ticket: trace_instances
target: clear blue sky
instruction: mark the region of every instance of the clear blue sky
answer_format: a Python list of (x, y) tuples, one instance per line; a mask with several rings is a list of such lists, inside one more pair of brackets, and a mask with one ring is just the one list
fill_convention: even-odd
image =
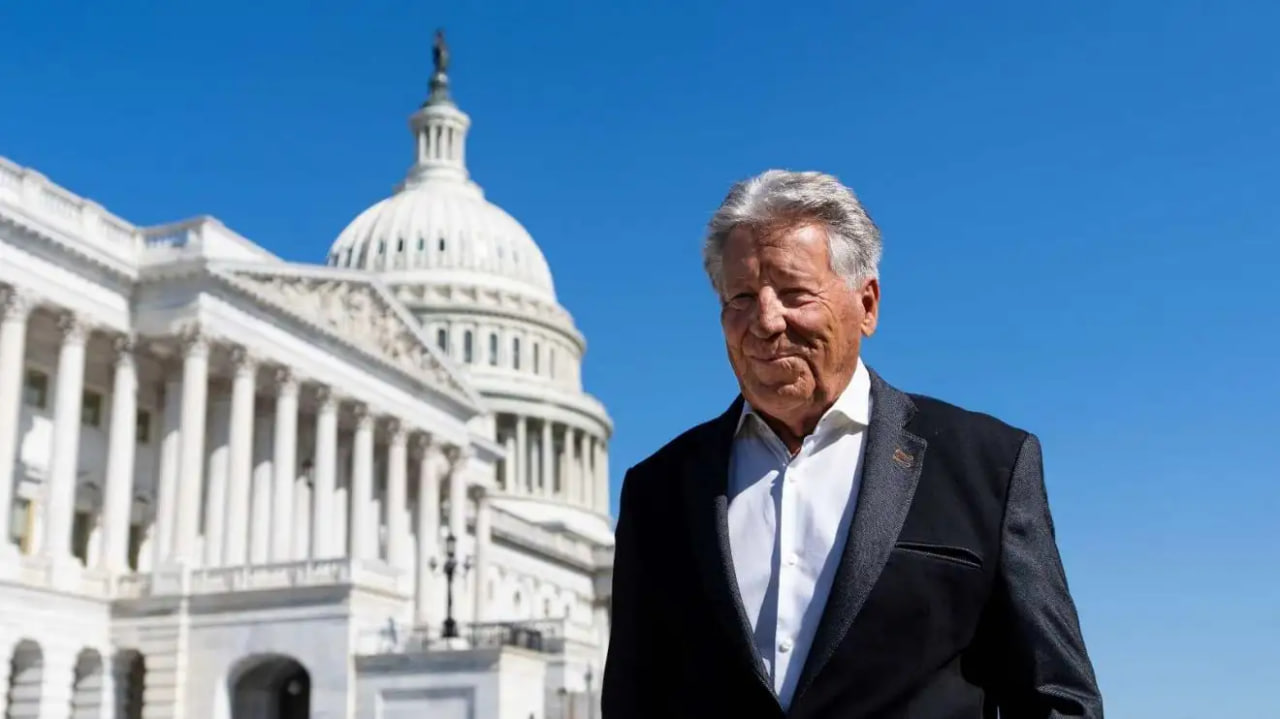
[(616, 419), (613, 477), (684, 428), (721, 411), (735, 392), (698, 255), (701, 227), (731, 181), (771, 166), (832, 171), (858, 190), (886, 236), (882, 328), (866, 349), (868, 361), (896, 385), (995, 414), (1042, 435), (1060, 542), (1112, 717), (1131, 719), (1280, 718), (1280, 440), (1278, 233), (1280, 214), (1280, 4), (1261, 2), (866, 2), (705, 4), (385, 2), (370, 8), (327, 2), (161, 4), (115, 2), (8, 2), (0, 6), (0, 152), (138, 223), (155, 223), (207, 212), (289, 259), (319, 262), (346, 221), (389, 192), (411, 160), (406, 117), (425, 96), (432, 29), (446, 25), (453, 46), (455, 95), (474, 120), (469, 147), (470, 169), (488, 194), (527, 225), (552, 264), (560, 297), (590, 340), (584, 378)]

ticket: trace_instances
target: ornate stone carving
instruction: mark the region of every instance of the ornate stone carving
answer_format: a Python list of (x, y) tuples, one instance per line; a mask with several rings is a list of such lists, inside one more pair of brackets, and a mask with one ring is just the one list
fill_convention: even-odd
[(279, 390), (280, 394), (297, 394), (300, 382), (291, 368), (281, 366), (274, 369), (273, 376)]
[(12, 287), (0, 287), (0, 318), (4, 321), (18, 321), (25, 320), (35, 305), (34, 297), (29, 292)]
[(329, 411), (336, 411), (339, 404), (339, 397), (329, 386), (319, 386), (314, 389), (314, 394), (317, 404), (322, 410)]
[(135, 360), (135, 353), (139, 347), (136, 338), (130, 334), (118, 334), (112, 340), (112, 346), (115, 353), (115, 360), (118, 365), (128, 366), (133, 364)]
[(469, 445), (463, 446), (451, 445), (445, 449), (445, 455), (450, 465), (450, 471), (455, 472), (464, 470), (467, 463), (474, 454), (474, 449)]
[(352, 407), (352, 411), (356, 421), (357, 429), (372, 431), (375, 424), (375, 418), (369, 410), (368, 406), (362, 403), (355, 403)]
[(337, 336), (352, 345), (423, 381), (438, 387), (457, 396), (466, 396), (464, 388), (418, 337), (413, 326), (399, 315), (396, 309), (370, 285), (356, 280), (340, 280), (310, 277), (269, 276), (237, 273), (231, 278), (247, 289)]
[(256, 372), (257, 366), (259, 361), (258, 357), (242, 346), (237, 345), (230, 348), (230, 357), (231, 363), (237, 375), (248, 374)]
[(209, 351), (212, 339), (204, 328), (198, 322), (192, 321), (184, 324), (177, 330), (176, 335), (182, 347), (184, 355), (191, 356), (207, 356)]
[(57, 317), (58, 328), (62, 334), (63, 342), (69, 344), (82, 344), (86, 341), (91, 330), (91, 325), (81, 317), (71, 312), (63, 312)]

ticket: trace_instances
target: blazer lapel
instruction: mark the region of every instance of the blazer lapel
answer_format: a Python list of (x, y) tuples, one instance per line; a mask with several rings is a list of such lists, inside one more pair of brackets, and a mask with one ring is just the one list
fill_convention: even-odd
[(864, 449), (861, 485), (849, 532), (831, 590), (794, 695), (797, 700), (816, 678), (843, 640), (875, 584), (905, 521), (925, 457), (926, 441), (903, 429), (916, 409), (909, 397), (886, 383), (875, 372), (871, 372), (872, 411)]
[(687, 464), (683, 484), (688, 525), (691, 529), (692, 549), (698, 563), (704, 589), (712, 600), (713, 612), (731, 643), (731, 654), (747, 664), (759, 680), (772, 692), (772, 684), (764, 673), (763, 664), (753, 640), (751, 626), (741, 599), (730, 548), (727, 519), (729, 470), (732, 444), (744, 401), (739, 396), (728, 410), (709, 425), (707, 439), (698, 443)]

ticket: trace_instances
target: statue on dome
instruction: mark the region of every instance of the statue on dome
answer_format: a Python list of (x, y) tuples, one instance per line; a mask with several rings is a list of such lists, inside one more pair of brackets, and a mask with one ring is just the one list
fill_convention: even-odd
[(435, 36), (433, 48), (433, 61), (436, 75), (446, 75), (449, 63), (449, 50), (445, 38), (443, 29), (437, 29)]

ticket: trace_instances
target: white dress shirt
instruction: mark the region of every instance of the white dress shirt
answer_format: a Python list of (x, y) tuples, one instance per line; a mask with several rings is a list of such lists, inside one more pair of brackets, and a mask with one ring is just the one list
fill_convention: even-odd
[(869, 373), (860, 359), (849, 385), (822, 418), (794, 456), (749, 405), (745, 405), (731, 449), (728, 519), (730, 548), (739, 591), (754, 634), (755, 643), (782, 707), (788, 709), (823, 611), (847, 537), (861, 479), (864, 440), (871, 410)]

